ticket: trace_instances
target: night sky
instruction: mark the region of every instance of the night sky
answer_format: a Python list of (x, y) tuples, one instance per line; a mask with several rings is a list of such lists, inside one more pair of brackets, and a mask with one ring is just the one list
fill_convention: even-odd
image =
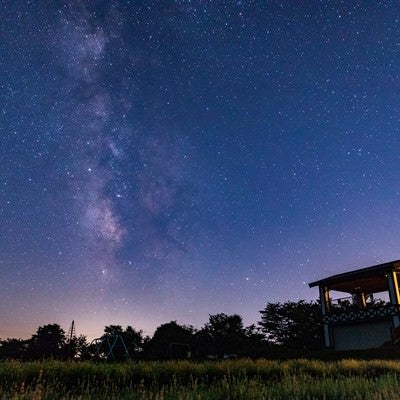
[(106, 324), (132, 325), (150, 335), (158, 325), (173, 320), (200, 328), (210, 315), (222, 312), (242, 314), (245, 324), (255, 323), (267, 302), (317, 298), (317, 289), (309, 289), (308, 282), (344, 271), (400, 258), (400, 8), (397, 1), (182, 1), (24, 1), (0, 0), (0, 337), (29, 337), (41, 324), (58, 323), (66, 330), (74, 318), (78, 333), (98, 337)]

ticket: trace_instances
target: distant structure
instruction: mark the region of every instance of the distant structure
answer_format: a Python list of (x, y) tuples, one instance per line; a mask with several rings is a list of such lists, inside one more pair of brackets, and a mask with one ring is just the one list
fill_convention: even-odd
[(168, 353), (168, 357), (172, 359), (190, 359), (192, 355), (191, 346), (187, 343), (182, 343), (172, 342), (169, 344)]
[[(320, 298), (325, 346), (337, 350), (376, 348), (388, 342), (392, 343), (399, 340), (398, 333), (400, 329), (400, 299), (398, 281), (400, 270), (400, 260), (393, 261), (332, 276), (310, 283), (310, 287), (319, 287)], [(347, 293), (349, 297), (332, 300), (330, 296), (330, 291), (337, 291)], [(374, 293), (385, 292), (389, 301), (374, 301)]]
[(93, 339), (89, 347), (93, 345), (95, 350), (94, 354), (94, 358), (103, 359), (106, 361), (117, 361), (116, 353), (114, 352), (117, 346), (121, 346), (123, 351), (125, 360), (130, 360), (130, 355), (126, 345), (123, 339), (120, 335), (109, 334), (105, 334), (99, 338)]
[(76, 336), (75, 325), (74, 320), (73, 320), (70, 326), (66, 335), (66, 355), (68, 359), (72, 359), (77, 356), (76, 355)]
[(70, 343), (71, 343), (74, 338), (76, 338), (75, 324), (73, 319), (70, 328), (68, 329), (67, 338), (67, 342)]

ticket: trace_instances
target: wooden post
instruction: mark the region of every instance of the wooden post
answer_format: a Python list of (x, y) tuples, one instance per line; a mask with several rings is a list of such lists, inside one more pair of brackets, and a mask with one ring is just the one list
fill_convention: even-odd
[[(323, 318), (328, 313), (330, 308), (329, 297), (329, 291), (327, 287), (321, 286), (319, 287), (320, 295), (320, 299), (322, 315)], [(325, 322), (322, 323), (323, 328), (325, 345), (327, 347), (331, 347), (332, 345), (330, 332), (329, 325)]]
[[(396, 272), (392, 271), (387, 274), (388, 284), (388, 286), (390, 301), (392, 305), (399, 306), (400, 304), (400, 300), (398, 282)], [(396, 328), (400, 326), (400, 318), (398, 315), (394, 315), (396, 316), (393, 316), (393, 324), (394, 328)]]
[(359, 304), (362, 308), (366, 308), (366, 299), (365, 294), (366, 293), (362, 292), (357, 295), (359, 303)]

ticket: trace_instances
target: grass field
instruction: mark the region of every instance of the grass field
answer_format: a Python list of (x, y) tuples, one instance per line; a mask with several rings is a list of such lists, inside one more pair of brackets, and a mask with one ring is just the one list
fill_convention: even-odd
[(160, 362), (146, 362), (119, 364), (103, 364), (48, 361), (42, 362), (8, 362), (0, 363), (0, 399), (32, 399), (39, 400), (78, 399), (82, 400), (135, 399), (147, 400), (178, 399), (248, 400), (269, 399), (400, 399), (400, 362), (378, 360), (362, 361), (350, 359), (332, 362), (328, 362), (300, 359), (280, 362), (264, 360), (234, 360), (218, 362), (202, 362), (198, 363), (182, 361)]

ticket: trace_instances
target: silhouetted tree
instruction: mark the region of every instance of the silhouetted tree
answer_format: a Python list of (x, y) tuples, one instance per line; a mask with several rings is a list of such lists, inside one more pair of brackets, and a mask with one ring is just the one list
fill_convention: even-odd
[(243, 355), (250, 357), (258, 357), (262, 355), (264, 356), (266, 351), (269, 346), (266, 340), (264, 335), (259, 327), (254, 324), (244, 328), (245, 339), (243, 346)]
[(115, 335), (119, 335), (123, 334), (123, 329), (121, 325), (107, 325), (109, 326), (105, 326), (104, 331), (105, 334)]
[(79, 335), (78, 337), (74, 337), (70, 340), (67, 340), (63, 346), (63, 351), (65, 358), (70, 359), (78, 359), (82, 357), (82, 355), (86, 353), (88, 349), (89, 344), (85, 335)]
[(154, 359), (181, 358), (179, 357), (184, 355), (180, 350), (177, 355), (175, 351), (180, 345), (186, 356), (193, 343), (193, 340), (195, 331), (192, 326), (179, 325), (175, 320), (168, 323), (160, 325), (156, 330), (152, 338), (148, 342), (145, 347), (145, 355), (147, 358)]
[(143, 348), (145, 340), (142, 330), (136, 330), (130, 326), (127, 326), (127, 327), (124, 332), (123, 335), (124, 340), (129, 352), (130, 356), (133, 357), (137, 355), (143, 351)]
[(267, 341), (273, 344), (294, 348), (305, 348), (312, 349), (321, 348), (323, 343), (322, 338), (321, 324), (322, 318), (319, 304), (315, 302), (307, 302), (303, 300), (296, 302), (289, 301), (284, 303), (267, 303), (265, 309), (260, 311), (261, 315), (260, 327), (265, 336)]
[(65, 355), (64, 349), (65, 343), (65, 333), (63, 329), (57, 324), (50, 324), (39, 327), (37, 331), (31, 338), (28, 345), (27, 352), (27, 357), (31, 359), (54, 358), (63, 358)]
[(236, 314), (232, 315), (227, 315), (221, 312), (220, 314), (210, 315), (209, 320), (200, 331), (196, 334), (196, 346), (200, 355), (214, 354), (220, 357), (232, 354), (241, 354), (246, 340), (246, 330), (243, 325), (242, 317)]
[(5, 340), (0, 341), (0, 359), (25, 359), (28, 344), (27, 340), (9, 338)]

